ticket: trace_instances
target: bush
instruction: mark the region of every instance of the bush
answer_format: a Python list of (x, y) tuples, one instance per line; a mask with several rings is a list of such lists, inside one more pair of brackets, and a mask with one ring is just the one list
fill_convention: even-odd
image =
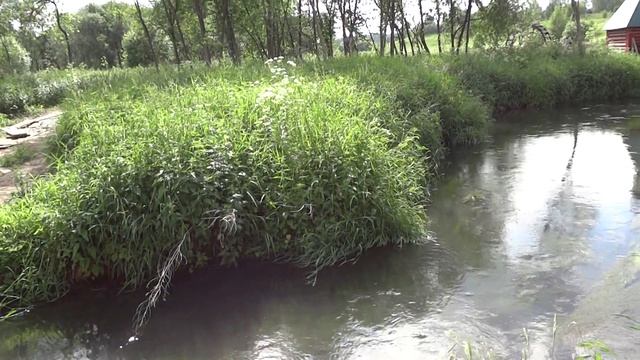
[(450, 70), (454, 76), (460, 78), (464, 85), (499, 112), (533, 107), (540, 108), (564, 104), (582, 104), (588, 102), (599, 102), (639, 95), (640, 81), (640, 62), (635, 57), (624, 55), (589, 55), (582, 57), (571, 55), (559, 56), (538, 51), (532, 52), (519, 52), (508, 54), (493, 55), (479, 54), (452, 59)]

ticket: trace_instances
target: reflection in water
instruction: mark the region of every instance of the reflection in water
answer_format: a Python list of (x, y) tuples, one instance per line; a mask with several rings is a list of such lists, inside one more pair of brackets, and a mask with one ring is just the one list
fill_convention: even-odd
[[(476, 354), (491, 354), (499, 358), (519, 358), (524, 349), (530, 358), (549, 358), (553, 343), (560, 358), (570, 357), (584, 330), (571, 332), (594, 316), (599, 322), (589, 322), (592, 333), (602, 337), (617, 331), (608, 306), (615, 306), (616, 312), (632, 317), (630, 299), (640, 299), (640, 267), (632, 259), (640, 245), (640, 200), (637, 192), (640, 164), (640, 133), (626, 129), (626, 119), (640, 112), (640, 107), (630, 105), (567, 111), (531, 113), (497, 123), (492, 139), (484, 146), (453, 152), (429, 211), (433, 240), (427, 246), (373, 250), (356, 264), (323, 271), (315, 288), (305, 284), (303, 271), (283, 266), (248, 263), (237, 269), (212, 269), (179, 279), (169, 299), (158, 308), (140, 339), (125, 345), (130, 334), (130, 320), (141, 294), (116, 297), (100, 292), (71, 297), (10, 322), (0, 323), (0, 358), (14, 359), (309, 359), (405, 359), (446, 358), (452, 354), (462, 354), (464, 342), (472, 343)], [(628, 355), (640, 349), (640, 343), (618, 339), (617, 346)], [(555, 313), (566, 336), (554, 343), (552, 327)]]

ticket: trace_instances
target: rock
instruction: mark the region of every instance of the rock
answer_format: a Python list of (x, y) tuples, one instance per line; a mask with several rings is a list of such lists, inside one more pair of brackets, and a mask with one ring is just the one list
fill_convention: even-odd
[(29, 135), (28, 131), (14, 128), (5, 128), (4, 131), (8, 138), (11, 139), (18, 139), (28, 137)]

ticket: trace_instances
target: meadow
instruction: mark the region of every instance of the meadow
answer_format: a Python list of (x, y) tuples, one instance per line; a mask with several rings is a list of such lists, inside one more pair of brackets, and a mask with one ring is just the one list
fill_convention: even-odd
[(58, 299), (74, 286), (102, 280), (128, 289), (143, 287), (153, 278), (164, 287), (176, 269), (192, 269), (209, 264), (232, 265), (245, 258), (291, 263), (310, 269), (310, 280), (324, 267), (351, 261), (371, 247), (420, 243), (426, 239), (429, 192), (437, 178), (438, 165), (449, 148), (477, 143), (484, 139), (494, 115), (513, 110), (607, 101), (640, 95), (640, 60), (634, 56), (597, 54), (580, 57), (550, 51), (401, 58), (356, 57), (298, 64), (281, 59), (237, 67), (222, 65), (211, 68), (196, 64), (156, 69), (68, 70), (17, 77), (3, 84), (1, 111), (10, 116), (36, 106), (60, 105), (65, 112), (51, 141), (52, 173), (34, 181), (8, 204), (0, 206), (0, 269), (0, 306), (5, 312), (23, 305)]

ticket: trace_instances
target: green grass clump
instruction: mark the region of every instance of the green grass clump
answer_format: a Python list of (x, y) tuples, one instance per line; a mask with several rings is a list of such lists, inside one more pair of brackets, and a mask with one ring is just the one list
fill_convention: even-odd
[(184, 85), (205, 80), (212, 77), (216, 74), (235, 79), (253, 80), (265, 74), (265, 68), (249, 61), (240, 71), (229, 71), (229, 65), (221, 65), (213, 70), (201, 64), (195, 64), (179, 67), (168, 65), (163, 66), (158, 70), (147, 68), (139, 68), (99, 70), (74, 69), (66, 70), (49, 70), (36, 73), (30, 73), (11, 76), (3, 78), (0, 87), (0, 114), (13, 116), (27, 113), (31, 107), (48, 107), (58, 105), (64, 100), (79, 93), (101, 91), (105, 88), (151, 85), (162, 86), (176, 84)]
[(376, 96), (388, 97), (393, 100), (396, 112), (404, 114), (407, 122), (403, 124), (390, 124), (386, 126), (400, 132), (400, 126), (417, 130), (423, 145), (427, 148), (432, 159), (436, 162), (443, 157), (447, 145), (451, 146), (476, 143), (484, 139), (490, 122), (490, 112), (487, 106), (468, 92), (458, 80), (447, 73), (445, 63), (439, 58), (422, 57), (402, 58), (383, 58), (371, 56), (356, 58), (342, 58), (309, 65), (313, 73), (326, 74), (338, 74), (349, 78), (365, 87), (374, 89)]
[(392, 110), (392, 102), (337, 77), (311, 81), (283, 79), (274, 84), (238, 84), (224, 80), (162, 90), (152, 87), (130, 91), (96, 93), (70, 104), (60, 126), (77, 129), (73, 148), (51, 177), (37, 180), (25, 196), (0, 209), (0, 267), (7, 270), (0, 277), (0, 292), (27, 302), (58, 298), (72, 283), (99, 278), (113, 279), (130, 287), (144, 285), (180, 240), (188, 238), (183, 252), (193, 267), (212, 261), (227, 264), (242, 258), (278, 259), (317, 269), (353, 258), (369, 247), (420, 241), (425, 229), (424, 196), (425, 169), (422, 150), (410, 133), (399, 139), (380, 124), (403, 121)]

